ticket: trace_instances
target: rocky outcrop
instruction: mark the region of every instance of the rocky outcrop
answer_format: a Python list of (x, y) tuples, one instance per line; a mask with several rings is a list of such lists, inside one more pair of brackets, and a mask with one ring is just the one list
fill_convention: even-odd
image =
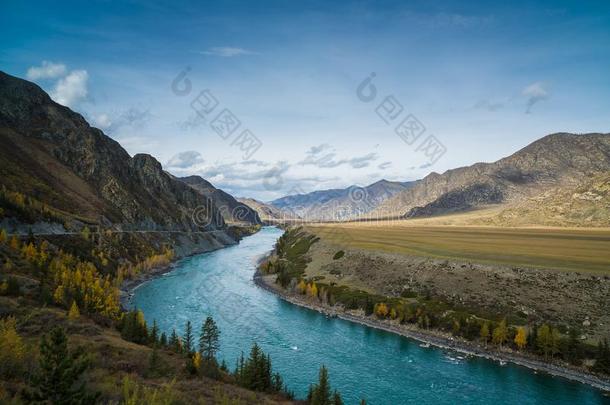
[(232, 223), (260, 224), (261, 220), (257, 212), (246, 204), (240, 202), (232, 196), (224, 191), (213, 186), (211, 183), (199, 176), (190, 176), (180, 178), (181, 181), (187, 184), (209, 199), (212, 204), (217, 207), (225, 222)]
[(131, 157), (121, 146), (98, 129), (91, 127), (82, 116), (54, 102), (41, 88), (30, 82), (0, 72), (0, 157), (3, 161), (0, 182), (7, 190), (19, 191), (41, 203), (45, 208), (91, 223), (103, 223), (125, 228), (165, 230), (208, 230), (223, 229), (226, 225), (216, 206), (206, 204), (206, 197), (196, 190), (165, 172), (158, 161), (149, 155), (142, 154)]

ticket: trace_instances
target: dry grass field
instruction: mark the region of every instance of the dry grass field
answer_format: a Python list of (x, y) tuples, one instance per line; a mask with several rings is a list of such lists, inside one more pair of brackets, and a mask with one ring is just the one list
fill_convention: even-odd
[(514, 228), (436, 225), (431, 222), (405, 220), (389, 223), (367, 222), (339, 224), (323, 224), (307, 225), (308, 229), (326, 241), (345, 247), (383, 252), (478, 262), (583, 272), (599, 274), (610, 274), (610, 229)]

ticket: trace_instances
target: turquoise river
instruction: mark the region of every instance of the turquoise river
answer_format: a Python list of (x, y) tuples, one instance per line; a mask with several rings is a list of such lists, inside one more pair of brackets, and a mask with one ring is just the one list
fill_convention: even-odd
[(162, 331), (170, 332), (174, 327), (182, 334), (187, 319), (192, 320), (196, 333), (207, 314), (212, 315), (221, 329), (221, 359), (225, 359), (231, 370), (242, 350), (247, 353), (255, 340), (271, 355), (274, 369), (281, 373), (289, 387), (300, 399), (305, 396), (310, 383), (316, 381), (319, 367), (322, 363), (328, 367), (332, 386), (340, 391), (346, 404), (358, 404), (361, 397), (371, 404), (506, 404), (595, 404), (610, 403), (610, 399), (594, 388), (509, 364), (502, 366), (495, 362), (475, 357), (469, 358), (432, 347), (423, 349), (417, 341), (335, 318), (330, 319), (319, 313), (290, 304), (254, 284), (253, 276), (258, 258), (270, 251), (281, 233), (279, 229), (266, 227), (256, 234), (242, 240), (238, 245), (181, 260), (171, 272), (142, 284), (136, 290), (131, 304), (144, 311), (147, 321), (156, 320)]

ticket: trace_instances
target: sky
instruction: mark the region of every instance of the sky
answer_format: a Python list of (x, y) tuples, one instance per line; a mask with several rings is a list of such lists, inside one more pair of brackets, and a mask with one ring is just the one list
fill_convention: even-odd
[(480, 161), (493, 162), (548, 134), (558, 132), (610, 132), (610, 2), (564, 1), (461, 2), (391, 1), (128, 1), (48, 2), (3, 0), (0, 4), (0, 70), (37, 83), (56, 101), (82, 114), (90, 123), (121, 143), (130, 154), (147, 153), (157, 158), (168, 172), (178, 176), (198, 174), (235, 196), (252, 197), (265, 201), (291, 194), (373, 183), (378, 180), (408, 181)]

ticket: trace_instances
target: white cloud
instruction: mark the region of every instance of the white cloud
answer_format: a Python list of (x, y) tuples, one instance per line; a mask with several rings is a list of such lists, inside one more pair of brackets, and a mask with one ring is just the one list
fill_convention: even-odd
[(535, 104), (548, 98), (550, 93), (545, 89), (543, 84), (540, 82), (535, 82), (525, 88), (522, 92), (524, 96), (528, 97), (526, 108), (526, 113), (529, 114), (532, 108)]
[(66, 65), (59, 63), (55, 63), (48, 61), (43, 61), (41, 66), (38, 67), (34, 66), (30, 67), (27, 72), (26, 77), (30, 80), (49, 79), (53, 79), (61, 77), (65, 75), (67, 71)]
[(166, 165), (169, 168), (176, 168), (183, 169), (190, 168), (196, 165), (204, 163), (204, 160), (200, 153), (195, 151), (186, 151), (177, 154), (170, 158)]
[(103, 130), (105, 130), (109, 128), (112, 124), (112, 122), (110, 118), (107, 114), (99, 114), (101, 115), (94, 116), (92, 117), (94, 125), (95, 126)]
[(199, 52), (204, 55), (227, 57), (232, 57), (246, 55), (254, 55), (258, 53), (241, 48), (235, 47), (213, 47), (205, 51)]
[(337, 154), (336, 154), (331, 146), (327, 144), (323, 144), (311, 147), (306, 153), (306, 158), (298, 163), (303, 166), (310, 165), (320, 168), (333, 168), (343, 165), (347, 165), (357, 169), (367, 167), (375, 160), (378, 158), (377, 153), (370, 153), (366, 155), (349, 158), (336, 159)]
[(88, 78), (88, 74), (86, 70), (74, 70), (57, 82), (50, 96), (58, 103), (70, 107), (87, 98), (88, 93), (87, 84)]

